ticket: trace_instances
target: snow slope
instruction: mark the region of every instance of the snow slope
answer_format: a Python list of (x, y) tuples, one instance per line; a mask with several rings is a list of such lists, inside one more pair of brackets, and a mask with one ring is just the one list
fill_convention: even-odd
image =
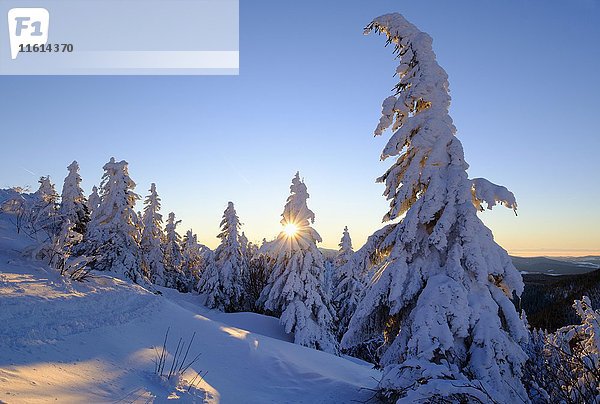
[[(162, 297), (152, 294), (138, 286), (105, 276), (97, 276), (88, 282), (71, 283), (40, 263), (22, 257), (19, 252), (29, 241), (23, 236), (16, 236), (11, 225), (0, 214), (0, 402), (15, 403), (60, 402), (162, 402), (178, 398), (183, 402), (262, 403), (341, 403), (368, 399), (381, 374), (360, 361), (346, 359), (290, 343), (291, 336), (285, 334), (277, 319), (250, 313), (227, 314), (209, 310), (199, 305), (200, 296), (163, 289)], [(180, 337), (188, 341), (197, 332), (189, 354), (201, 353), (199, 360), (185, 373), (181, 380), (166, 382), (153, 375), (156, 347), (162, 346), (167, 327), (171, 327), (167, 349), (172, 355)], [(208, 372), (197, 388), (188, 388), (187, 382), (197, 373)]]

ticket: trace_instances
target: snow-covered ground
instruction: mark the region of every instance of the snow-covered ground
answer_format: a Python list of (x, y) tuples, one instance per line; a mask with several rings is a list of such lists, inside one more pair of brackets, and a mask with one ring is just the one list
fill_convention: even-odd
[[(28, 242), (27, 237), (16, 235), (12, 225), (0, 216), (0, 402), (15, 403), (60, 402), (161, 402), (178, 398), (185, 402), (259, 403), (341, 403), (367, 400), (381, 375), (369, 365), (353, 359), (338, 357), (290, 343), (292, 338), (285, 334), (277, 319), (250, 313), (227, 314), (202, 308), (199, 296), (163, 289), (163, 296), (155, 295), (138, 286), (106, 276), (96, 276), (88, 282), (70, 282), (41, 263), (24, 258), (20, 252)], [(156, 348), (161, 348), (168, 326), (170, 331), (167, 349), (173, 355), (180, 337), (187, 341), (196, 333), (189, 357), (201, 352), (199, 360), (186, 371), (180, 380), (166, 382), (154, 375)], [(190, 380), (199, 372), (206, 376), (188, 390)]]

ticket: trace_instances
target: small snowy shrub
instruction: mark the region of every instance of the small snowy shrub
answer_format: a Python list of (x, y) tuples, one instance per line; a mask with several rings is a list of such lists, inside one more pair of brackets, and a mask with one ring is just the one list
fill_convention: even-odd
[(28, 202), (25, 198), (29, 190), (21, 187), (14, 187), (9, 190), (9, 196), (0, 206), (0, 213), (7, 215), (9, 215), (9, 221), (13, 223), (18, 235), (22, 231), (27, 222), (27, 206)]
[(10, 221), (14, 223), (18, 234), (23, 232), (33, 239), (40, 242), (46, 242), (60, 230), (62, 219), (59, 210), (58, 197), (54, 185), (50, 180), (49, 176), (44, 176), (38, 181), (40, 185), (37, 191), (31, 194), (26, 193), (27, 190), (19, 187), (15, 187), (10, 190), (10, 197), (3, 202), (0, 208), (0, 212), (10, 215)]
[(581, 324), (567, 326), (559, 329), (553, 333), (548, 333), (538, 330), (532, 331), (528, 349), (529, 358), (525, 367), (525, 382), (528, 388), (530, 397), (533, 402), (594, 403), (600, 402), (600, 312), (593, 309), (589, 298), (585, 296), (580, 300), (576, 300), (573, 306), (581, 320)]

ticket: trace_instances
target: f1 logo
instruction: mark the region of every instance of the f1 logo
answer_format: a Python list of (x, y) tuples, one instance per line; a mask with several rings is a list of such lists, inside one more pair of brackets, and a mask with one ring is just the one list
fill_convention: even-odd
[(22, 45), (45, 45), (48, 39), (49, 17), (49, 13), (47, 9), (43, 8), (13, 8), (8, 11), (8, 22), (11, 53), (11, 59), (16, 59)]

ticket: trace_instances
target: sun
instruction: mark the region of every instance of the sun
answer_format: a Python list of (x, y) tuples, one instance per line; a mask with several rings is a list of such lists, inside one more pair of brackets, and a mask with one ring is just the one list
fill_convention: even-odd
[(291, 223), (287, 223), (289, 224), (285, 225), (283, 230), (285, 234), (289, 237), (293, 237), (297, 234), (298, 230), (298, 228), (295, 224)]

